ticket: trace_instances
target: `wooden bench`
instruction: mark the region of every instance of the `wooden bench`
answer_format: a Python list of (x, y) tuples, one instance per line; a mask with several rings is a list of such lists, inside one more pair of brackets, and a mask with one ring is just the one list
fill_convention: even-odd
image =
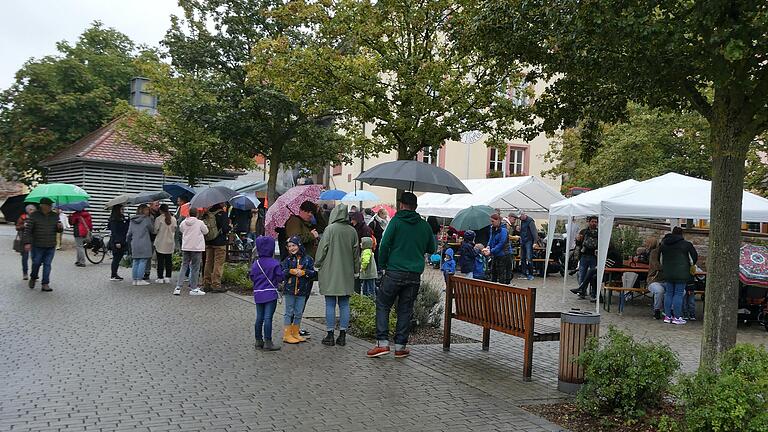
[(536, 288), (520, 288), (458, 276), (449, 276), (445, 299), (445, 314), (443, 348), (447, 352), (450, 348), (452, 318), (478, 325), (483, 327), (482, 350), (489, 350), (490, 329), (522, 338), (524, 343), (523, 379), (530, 382), (532, 370), (532, 350), (534, 342), (549, 341), (558, 341), (560, 337), (559, 322), (557, 327), (540, 325), (534, 326), (535, 318), (560, 318), (561, 312), (535, 312)]

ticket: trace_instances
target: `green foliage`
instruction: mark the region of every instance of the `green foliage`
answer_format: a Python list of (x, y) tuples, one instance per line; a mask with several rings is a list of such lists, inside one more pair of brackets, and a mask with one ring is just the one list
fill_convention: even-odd
[(174, 271), (178, 271), (181, 269), (182, 261), (182, 255), (178, 253), (174, 253), (172, 256), (172, 267)]
[(431, 327), (436, 328), (440, 326), (444, 309), (444, 305), (441, 302), (441, 295), (442, 285), (438, 285), (428, 280), (423, 280), (416, 300), (414, 304), (413, 318), (416, 327)]
[(768, 422), (768, 354), (765, 347), (746, 344), (740, 344), (723, 354), (713, 368), (701, 368), (694, 374), (682, 376), (675, 390), (685, 409), (685, 422), (689, 432), (753, 432), (764, 431)]
[(132, 260), (130, 256), (126, 255), (123, 255), (125, 256), (121, 259), (120, 264), (121, 267), (130, 268), (132, 267)]
[(643, 241), (639, 233), (639, 231), (636, 227), (626, 226), (625, 227), (615, 228), (612, 233), (612, 240), (614, 244), (621, 252), (623, 258), (631, 257), (636, 255), (637, 248), (638, 248), (642, 245)]
[(680, 364), (674, 352), (667, 346), (662, 344), (637, 342), (630, 336), (611, 326), (603, 344), (596, 338), (591, 338), (584, 353), (577, 360), (585, 369), (585, 382), (577, 397), (577, 404), (581, 409), (594, 415), (619, 415), (634, 419), (644, 416), (646, 409), (658, 406), (669, 388), (671, 379)]
[(243, 288), (248, 288), (253, 286), (253, 284), (249, 277), (249, 269), (247, 265), (243, 264), (237, 264), (225, 263), (222, 273), (222, 283), (231, 286), (237, 286)]
[[(369, 297), (357, 294), (353, 294), (350, 298), (350, 327), (356, 336), (361, 338), (372, 339), (376, 339), (376, 308), (375, 301)], [(396, 315), (394, 309), (390, 312), (389, 327), (389, 333), (394, 334), (396, 323)]]

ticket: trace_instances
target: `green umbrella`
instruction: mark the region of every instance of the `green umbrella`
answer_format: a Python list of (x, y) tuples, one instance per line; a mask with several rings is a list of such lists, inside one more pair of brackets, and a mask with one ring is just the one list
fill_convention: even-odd
[(25, 201), (30, 202), (39, 203), (42, 198), (48, 198), (60, 205), (86, 201), (90, 198), (87, 192), (78, 186), (61, 183), (53, 183), (51, 184), (42, 184), (37, 186), (30, 192)]
[(452, 221), (451, 226), (460, 231), (471, 230), (477, 230), (490, 225), (490, 217), (495, 211), (492, 207), (484, 205), (480, 205), (478, 206), (471, 206), (458, 212)]

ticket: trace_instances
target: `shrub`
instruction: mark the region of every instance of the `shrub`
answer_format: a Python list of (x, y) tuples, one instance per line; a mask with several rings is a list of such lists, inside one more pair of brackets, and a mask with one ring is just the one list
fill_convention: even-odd
[(768, 354), (765, 348), (746, 344), (740, 344), (723, 354), (717, 363), (713, 368), (701, 368), (694, 374), (683, 376), (675, 389), (685, 409), (684, 420), (689, 431), (694, 432), (704, 431), (721, 432), (737, 431), (750, 432), (765, 431), (768, 427)]
[(179, 254), (173, 254), (172, 257), (172, 266), (173, 270), (178, 272), (181, 268), (182, 262), (182, 256)]
[(422, 281), (417, 299), (414, 305), (413, 321), (412, 323), (414, 328), (429, 326), (435, 328), (440, 326), (442, 315), (444, 310), (444, 306), (441, 302), (441, 289), (432, 282), (425, 280)]
[(222, 283), (226, 285), (237, 286), (243, 288), (250, 288), (253, 284), (249, 277), (249, 268), (243, 264), (230, 264), (228, 263), (224, 265), (222, 275)]
[[(375, 301), (367, 296), (357, 294), (353, 294), (350, 298), (350, 325), (351, 329), (357, 337), (372, 339), (376, 339), (376, 308)], [(389, 325), (389, 333), (394, 334), (396, 323), (396, 316), (394, 307), (390, 314)]]
[(631, 257), (636, 255), (637, 248), (642, 245), (642, 239), (637, 228), (630, 226), (614, 229), (612, 239), (615, 245), (621, 252), (623, 258)]
[(646, 408), (657, 407), (669, 389), (671, 378), (680, 365), (675, 353), (667, 346), (662, 344), (637, 342), (630, 336), (611, 326), (602, 344), (596, 337), (589, 340), (585, 352), (576, 360), (585, 368), (585, 382), (577, 397), (577, 404), (581, 409), (594, 415), (615, 414), (634, 419), (644, 416)]

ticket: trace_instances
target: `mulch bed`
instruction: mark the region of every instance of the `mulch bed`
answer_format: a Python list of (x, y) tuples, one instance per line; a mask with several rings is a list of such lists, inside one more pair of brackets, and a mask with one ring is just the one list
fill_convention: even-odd
[(253, 296), (253, 287), (243, 287), (239, 285), (231, 285), (222, 283), (222, 288), (226, 289), (231, 292), (240, 295), (249, 296)]
[(574, 403), (566, 402), (567, 403), (527, 405), (522, 408), (574, 432), (667, 432), (657, 429), (658, 420), (664, 415), (679, 422), (683, 417), (678, 407), (671, 403), (666, 403), (656, 410), (651, 411), (644, 417), (632, 424), (627, 424), (624, 416), (608, 416), (600, 418), (581, 412)]
[[(443, 344), (443, 330), (439, 328), (426, 327), (417, 329), (411, 332), (409, 338), (409, 345), (422, 345)], [(452, 343), (456, 344), (469, 343), (478, 343), (477, 340), (454, 334), (452, 336)], [(357, 333), (355, 327), (350, 327), (349, 331), (352, 336), (365, 340), (372, 343), (376, 342), (374, 338), (364, 337)], [(307, 317), (306, 319), (325, 325), (325, 319), (318, 317)]]

